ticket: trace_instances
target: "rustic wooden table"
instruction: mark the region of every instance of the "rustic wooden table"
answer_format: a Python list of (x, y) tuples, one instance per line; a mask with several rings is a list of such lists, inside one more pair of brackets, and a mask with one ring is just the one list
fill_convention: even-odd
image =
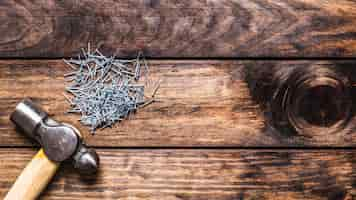
[[(255, 66), (265, 70), (270, 66), (287, 67), (291, 66), (330, 65), (347, 60), (352, 64), (356, 54), (356, 2), (352, 0), (267, 0), (175, 1), (143, 0), (139, 1), (51, 0), (8, 0), (0, 3), (0, 198), (4, 196), (18, 175), (37, 150), (36, 145), (15, 131), (8, 118), (15, 105), (24, 97), (31, 97), (59, 120), (72, 123), (80, 129), (89, 145), (96, 148), (101, 158), (101, 170), (97, 177), (78, 175), (67, 162), (63, 165), (53, 181), (42, 195), (40, 199), (128, 199), (195, 200), (211, 199), (222, 200), (254, 199), (356, 199), (355, 129), (345, 133), (308, 135), (288, 135), (266, 128), (268, 124), (262, 109), (252, 98), (243, 74), (244, 69)], [(64, 114), (68, 107), (63, 96), (64, 84), (63, 74), (70, 70), (61, 59), (76, 56), (81, 48), (85, 48), (89, 42), (106, 54), (121, 57), (134, 57), (141, 49), (148, 58), (152, 76), (164, 78), (156, 98), (160, 101), (141, 110), (113, 128), (98, 131), (94, 136), (78, 122), (78, 116)]]

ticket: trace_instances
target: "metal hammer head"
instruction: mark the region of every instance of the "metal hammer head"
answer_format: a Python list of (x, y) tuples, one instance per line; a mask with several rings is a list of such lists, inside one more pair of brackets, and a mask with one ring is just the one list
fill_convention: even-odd
[(60, 162), (68, 159), (72, 159), (75, 168), (79, 169), (79, 172), (84, 173), (94, 173), (97, 171), (99, 164), (99, 158), (97, 154), (93, 149), (89, 149), (83, 142), (80, 136), (80, 133), (77, 129), (70, 125), (65, 123), (60, 123), (50, 118), (47, 113), (37, 106), (29, 99), (25, 99), (16, 106), (15, 110), (10, 117), (11, 121), (27, 135), (40, 143), (43, 148), (45, 153), (49, 159), (56, 162)]

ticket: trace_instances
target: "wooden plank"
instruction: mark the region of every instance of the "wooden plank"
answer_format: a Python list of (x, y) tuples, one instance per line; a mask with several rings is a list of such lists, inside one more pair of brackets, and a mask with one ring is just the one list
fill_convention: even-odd
[(79, 1), (65, 0), (61, 1), (49, 0), (24, 0), (20, 1), (1, 1), (0, 6), (0, 31), (2, 35), (0, 39), (0, 57), (59, 57), (76, 55), (81, 47), (86, 47), (89, 41), (96, 47), (101, 46), (103, 52), (124, 57), (134, 57), (140, 49), (148, 56), (153, 57), (302, 57), (345, 57), (356, 56), (356, 2), (352, 0), (308, 0), (290, 0), (286, 1), (274, 0), (234, 1), (230, 0), (214, 1), (173, 1), (169, 0), (159, 1), (155, 0), (135, 1), (131, 0), (119, 1), (106, 0), (100, 1), (91, 0)]
[[(157, 101), (149, 106), (140, 110), (126, 120), (112, 128), (97, 131), (93, 137), (87, 128), (78, 123), (79, 115), (64, 113), (70, 108), (63, 95), (65, 84), (63, 74), (71, 70), (60, 60), (2, 60), (0, 64), (0, 127), (1, 135), (0, 146), (32, 146), (28, 139), (15, 131), (13, 125), (9, 120), (9, 116), (17, 103), (26, 97), (31, 97), (59, 120), (71, 123), (81, 130), (86, 140), (90, 145), (114, 147), (147, 146), (239, 146), (249, 147), (268, 146), (289, 147), (320, 146), (354, 146), (356, 140), (355, 133), (356, 118), (352, 118), (346, 127), (336, 133), (326, 133), (328, 128), (317, 133), (295, 134), (289, 134), (279, 129), (273, 129), (267, 113), (251, 96), (266, 97), (272, 94), (249, 90), (248, 82), (253, 89), (253, 82), (262, 83), (267, 88), (273, 84), (263, 72), (285, 70), (291, 67), (298, 67), (303, 68), (312, 66), (327, 67), (333, 66), (337, 69), (354, 69), (354, 61), (339, 61), (335, 62), (325, 61), (230, 61), (205, 60), (201, 61), (184, 60), (180, 61), (162, 60), (149, 60), (151, 80), (162, 79), (161, 86), (156, 96)], [(246, 81), (246, 69), (257, 77)], [(356, 75), (350, 74), (351, 78), (356, 78)]]
[[(340, 200), (356, 198), (355, 181), (355, 160), (356, 152), (352, 150), (314, 150), (310, 151), (294, 150), (98, 150), (101, 157), (101, 170), (97, 177), (91, 176), (79, 176), (72, 168), (69, 163), (64, 164), (41, 199), (155, 199), (190, 200), (213, 199), (219, 200), (252, 199), (331, 199)], [(0, 149), (1, 160), (0, 165), (0, 197), (3, 197), (19, 173), (35, 152), (28, 149), (6, 149)]]

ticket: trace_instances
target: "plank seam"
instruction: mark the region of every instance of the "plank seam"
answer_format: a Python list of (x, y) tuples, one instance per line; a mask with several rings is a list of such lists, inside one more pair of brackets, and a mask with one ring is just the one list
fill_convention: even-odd
[[(131, 146), (115, 147), (111, 146), (88, 146), (97, 149), (120, 150), (164, 150), (356, 150), (356, 146), (354, 147), (328, 147), (324, 146), (318, 147), (226, 147), (216, 146), (206, 147), (198, 146), (186, 147), (180, 146), (164, 147), (154, 146), (150, 147), (138, 146), (137, 147)], [(28, 149), (39, 148), (39, 146), (0, 146), (0, 149), (18, 148), (19, 149)]]
[[(356, 61), (356, 57), (145, 57), (145, 59), (154, 60), (187, 60), (185, 61), (194, 60), (221, 60), (232, 61), (236, 60), (249, 61), (296, 61), (300, 60), (321, 61), (332, 61), (339, 60), (352, 61)], [(17, 60), (53, 60), (68, 59), (72, 57), (70, 57), (0, 57), (0, 61)], [(130, 59), (134, 59), (137, 57), (118, 57), (116, 58)]]

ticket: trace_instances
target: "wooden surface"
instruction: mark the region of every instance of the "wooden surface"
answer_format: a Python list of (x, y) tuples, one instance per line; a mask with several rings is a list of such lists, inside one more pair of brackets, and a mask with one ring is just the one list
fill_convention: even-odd
[[(157, 200), (215, 200), (306, 199), (349, 200), (356, 199), (356, 160), (356, 129), (355, 104), (351, 110), (353, 114), (347, 126), (341, 131), (330, 134), (326, 128), (314, 133), (290, 134), (271, 125), (270, 114), (257, 100), (267, 98), (270, 94), (264, 91), (274, 86), (271, 79), (263, 74), (288, 70), (292, 67), (306, 68), (311, 66), (332, 67), (345, 73), (356, 89), (356, 1), (352, 0), (240, 0), (203, 1), (142, 0), (138, 1), (88, 0), (9, 0), (0, 2), (0, 158), (0, 199), (4, 196), (38, 147), (14, 129), (8, 118), (16, 104), (25, 97), (30, 97), (42, 106), (58, 120), (68, 122), (79, 128), (88, 144), (97, 149), (101, 158), (101, 170), (97, 177), (81, 176), (66, 162), (40, 199), (113, 199), (136, 200), (144, 199)], [(63, 75), (71, 70), (61, 60), (65, 57), (77, 56), (81, 48), (87, 47), (88, 42), (108, 56), (135, 57), (140, 50), (148, 57), (152, 81), (162, 79), (161, 86), (156, 96), (157, 101), (111, 129), (99, 130), (94, 136), (78, 122), (79, 116), (65, 113), (68, 107), (63, 94), (65, 85)], [(356, 100), (356, 90), (352, 94), (354, 104)], [(255, 91), (255, 86), (262, 87)]]
[(300, 57), (345, 57), (356, 56), (356, 2), (351, 0), (290, 0), (286, 1), (276, 0), (257, 0), (247, 1), (243, 0), (199, 1), (147, 0), (138, 1), (130, 0), (121, 1), (105, 0), (101, 1), (89, 0), (78, 1), (66, 0), (61, 1), (49, 0), (24, 0), (20, 1), (10, 0), (0, 2), (0, 28), (2, 35), (0, 39), (0, 57), (59, 57), (76, 55), (81, 47), (85, 47), (89, 41), (95, 46), (101, 46), (105, 53), (121, 56), (135, 56), (139, 50), (143, 50), (146, 56), (155, 57)]
[(201, 61), (185, 60), (177, 61), (169, 60), (149, 61), (151, 77), (155, 80), (162, 78), (161, 86), (157, 94), (157, 102), (139, 111), (128, 120), (124, 121), (113, 128), (97, 131), (96, 136), (91, 136), (88, 127), (82, 126), (78, 121), (79, 115), (65, 113), (69, 106), (63, 95), (65, 84), (63, 74), (71, 70), (60, 60), (13, 60), (9, 61), (0, 61), (0, 99), (2, 103), (0, 107), (3, 113), (0, 117), (0, 128), (2, 135), (0, 146), (31, 146), (28, 139), (15, 132), (13, 124), (9, 121), (8, 117), (20, 100), (26, 97), (32, 97), (59, 120), (69, 122), (80, 128), (89, 145), (110, 147), (151, 146), (200, 146), (277, 147), (330, 146), (354, 146), (356, 140), (355, 133), (355, 118), (345, 130), (333, 135), (325, 134), (296, 135), (292, 136), (276, 130), (271, 130), (270, 125), (265, 119), (262, 109), (251, 98), (250, 91), (244, 78), (246, 68), (258, 67), (262, 70), (274, 67), (278, 69), (298, 66), (307, 67), (311, 65), (327, 66), (345, 63), (353, 65), (354, 61), (229, 61), (207, 60)]
[[(209, 199), (221, 200), (258, 199), (317, 199), (348, 200), (356, 198), (356, 192), (354, 188), (355, 182), (355, 160), (356, 152), (351, 150), (326, 150), (322, 151), (276, 150), (99, 150), (102, 163), (101, 171), (97, 177), (80, 177), (71, 167), (69, 163), (65, 164), (47, 190), (43, 195), (43, 199), (138, 199), (194, 200)], [(35, 152), (29, 149), (13, 149), (0, 151), (1, 160), (0, 171), (0, 197), (4, 194), (22, 168)]]

